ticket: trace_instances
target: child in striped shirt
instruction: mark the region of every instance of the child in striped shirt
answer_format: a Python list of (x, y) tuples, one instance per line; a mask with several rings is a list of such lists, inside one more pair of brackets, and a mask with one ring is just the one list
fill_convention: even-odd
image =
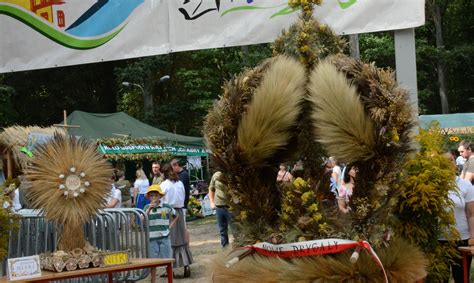
[[(171, 246), (169, 236), (169, 228), (174, 225), (177, 219), (175, 210), (170, 206), (166, 204), (160, 204), (160, 200), (165, 194), (159, 185), (157, 184), (149, 186), (146, 195), (151, 202), (145, 206), (144, 209), (148, 216), (149, 220), (150, 258), (173, 258), (171, 250)], [(170, 221), (172, 215), (173, 218), (170, 224)]]

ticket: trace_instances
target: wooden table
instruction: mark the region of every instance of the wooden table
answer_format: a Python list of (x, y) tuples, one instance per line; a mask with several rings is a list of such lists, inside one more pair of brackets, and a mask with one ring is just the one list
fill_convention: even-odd
[[(55, 272), (47, 271), (42, 271), (42, 276), (21, 281), (12, 281), (15, 282), (45, 282), (58, 280), (102, 274), (107, 274), (109, 283), (113, 283), (113, 273), (146, 268), (150, 268), (151, 270), (150, 274), (152, 283), (156, 283), (156, 267), (162, 266), (166, 266), (167, 277), (169, 283), (173, 282), (173, 277), (172, 264), (176, 260), (172, 259), (145, 258), (143, 259), (132, 259), (129, 264), (106, 267), (79, 269), (72, 271)], [(6, 277), (0, 277), (0, 283), (9, 282)]]
[(466, 246), (464, 247), (459, 247), (457, 248), (461, 251), (463, 258), (463, 272), (464, 282), (469, 282), (468, 273), (468, 269), (470, 268), (468, 265), (468, 256), (471, 255), (471, 256), (474, 255), (474, 246)]

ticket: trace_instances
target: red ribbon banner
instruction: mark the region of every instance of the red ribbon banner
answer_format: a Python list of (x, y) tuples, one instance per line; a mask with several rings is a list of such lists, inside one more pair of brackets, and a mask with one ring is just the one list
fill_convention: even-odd
[(286, 258), (299, 257), (328, 254), (339, 253), (350, 249), (359, 247), (365, 249), (371, 256), (383, 272), (386, 282), (389, 282), (384, 268), (379, 258), (368, 242), (364, 241), (356, 242), (356, 241), (340, 239), (323, 239), (321, 240), (317, 240), (284, 244), (276, 245), (264, 242), (246, 246), (243, 248), (251, 249), (257, 253), (264, 256)]

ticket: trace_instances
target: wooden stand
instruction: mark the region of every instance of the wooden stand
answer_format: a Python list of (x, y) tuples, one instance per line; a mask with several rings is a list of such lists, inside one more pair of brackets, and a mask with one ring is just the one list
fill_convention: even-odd
[(463, 272), (464, 282), (469, 282), (468, 273), (468, 269), (470, 268), (468, 265), (468, 256), (470, 256), (474, 255), (474, 246), (468, 246), (464, 247), (458, 247), (459, 251), (461, 251), (463, 258)]
[[(42, 276), (21, 281), (14, 281), (17, 282), (46, 282), (66, 279), (73, 278), (90, 276), (92, 275), (107, 274), (109, 283), (113, 283), (113, 272), (119, 272), (140, 269), (149, 268), (151, 269), (150, 274), (152, 283), (156, 283), (156, 267), (162, 266), (166, 266), (168, 283), (173, 283), (173, 276), (172, 265), (175, 260), (173, 259), (145, 258), (147, 259), (131, 259), (130, 264), (120, 265), (100, 268), (91, 268), (71, 271), (59, 272), (61, 273), (46, 271), (42, 271)], [(4, 283), (9, 282), (6, 277), (0, 277), (0, 283)]]

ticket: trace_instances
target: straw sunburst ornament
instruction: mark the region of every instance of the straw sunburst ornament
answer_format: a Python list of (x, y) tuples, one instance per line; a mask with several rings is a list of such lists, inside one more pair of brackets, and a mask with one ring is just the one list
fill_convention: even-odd
[(69, 250), (76, 248), (83, 248), (85, 244), (82, 228), (83, 224), (88, 221), (96, 214), (97, 210), (105, 206), (106, 198), (111, 191), (110, 180), (112, 169), (97, 151), (94, 143), (84, 140), (56, 135), (52, 140), (39, 146), (35, 151), (35, 157), (26, 171), (28, 177), (32, 185), (29, 196), (33, 208), (42, 210), (46, 219), (54, 221), (63, 226), (63, 231), (58, 244), (60, 249)]

